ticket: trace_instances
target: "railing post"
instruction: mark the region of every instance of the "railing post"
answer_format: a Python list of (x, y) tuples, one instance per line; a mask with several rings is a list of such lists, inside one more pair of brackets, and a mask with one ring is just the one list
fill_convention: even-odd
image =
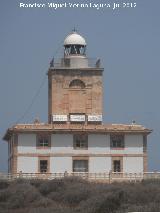
[(64, 173), (64, 177), (67, 177), (68, 176), (68, 172), (66, 170)]
[(23, 175), (21, 170), (19, 173), (19, 178), (22, 178)]
[(109, 185), (112, 181), (112, 170), (110, 170), (109, 173)]

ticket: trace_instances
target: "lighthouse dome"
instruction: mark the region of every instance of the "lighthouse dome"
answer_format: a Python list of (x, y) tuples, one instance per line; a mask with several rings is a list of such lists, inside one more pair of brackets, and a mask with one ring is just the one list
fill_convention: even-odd
[(73, 32), (66, 37), (64, 41), (64, 46), (69, 45), (77, 45), (86, 46), (86, 42), (84, 38), (75, 31)]

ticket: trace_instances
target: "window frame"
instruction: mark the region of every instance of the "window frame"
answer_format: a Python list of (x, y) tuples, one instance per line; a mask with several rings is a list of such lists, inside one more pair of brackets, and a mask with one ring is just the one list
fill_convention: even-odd
[[(72, 170), (73, 172), (88, 172), (89, 170), (89, 160), (87, 159), (73, 159), (72, 166)], [(74, 167), (76, 161), (80, 162), (81, 161), (85, 161), (86, 165), (86, 168), (80, 168), (79, 166), (79, 171), (78, 170), (76, 171), (76, 169), (78, 168)], [(85, 169), (82, 171), (81, 170), (81, 169)]]
[[(45, 157), (40, 155), (39, 157), (38, 155), (38, 166), (37, 170), (38, 168), (38, 173), (42, 174), (46, 174), (50, 173), (50, 157), (49, 156), (45, 156)], [(47, 161), (47, 168), (46, 172), (41, 172), (41, 161)]]
[[(73, 137), (73, 148), (76, 150), (87, 150), (88, 148), (88, 135), (86, 134), (74, 134)], [(79, 147), (78, 145), (79, 143)], [(78, 140), (80, 141), (77, 141)]]
[[(40, 159), (39, 162), (39, 172), (42, 173), (48, 173), (48, 161), (47, 159)], [(45, 171), (41, 171), (41, 162), (44, 161), (47, 163), (46, 166), (47, 166)]]
[[(120, 173), (121, 172), (121, 160), (118, 160), (116, 159), (116, 160), (113, 160), (113, 172), (115, 172), (115, 173)], [(115, 163), (119, 163), (119, 165), (118, 164), (116, 166)], [(118, 167), (117, 166), (118, 165)], [(118, 168), (118, 169), (117, 169)]]
[(72, 89), (76, 89), (81, 90), (86, 88), (86, 86), (84, 82), (85, 81), (83, 81), (80, 79), (73, 79), (69, 84), (69, 88)]
[(124, 134), (111, 134), (110, 137), (110, 148), (113, 149), (125, 149), (125, 138)]
[[(37, 134), (36, 147), (38, 149), (50, 149), (51, 147), (51, 135), (49, 134)], [(48, 142), (46, 142), (47, 139)]]

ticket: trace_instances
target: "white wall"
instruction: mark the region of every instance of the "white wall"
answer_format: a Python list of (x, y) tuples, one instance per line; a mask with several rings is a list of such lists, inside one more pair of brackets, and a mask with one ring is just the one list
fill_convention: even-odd
[(51, 139), (51, 151), (55, 153), (71, 153), (73, 149), (73, 135), (69, 134), (52, 134)]
[[(72, 172), (72, 157), (51, 157), (50, 160), (50, 172), (52, 173), (56, 173), (60, 172), (64, 173), (65, 171), (70, 172)], [(89, 172), (109, 172), (111, 169), (111, 157), (90, 157), (89, 160)], [(18, 157), (17, 160), (17, 172), (19, 172), (21, 171), (25, 173), (33, 173), (38, 172), (38, 158), (36, 157)], [(123, 172), (130, 173), (136, 173), (143, 172), (143, 157), (123, 157)]]
[[(51, 148), (47, 149), (36, 149), (36, 134), (18, 134), (18, 153), (30, 153), (47, 154), (51, 153), (56, 154), (56, 157), (50, 157), (50, 166), (51, 172), (66, 172), (64, 171), (72, 172), (72, 155), (95, 154), (138, 154), (143, 154), (143, 136), (140, 134), (129, 134), (125, 135), (125, 148), (122, 150), (118, 150), (110, 149), (110, 137), (108, 133), (107, 135), (101, 134), (90, 134), (88, 137), (88, 150), (73, 150), (73, 135), (69, 134), (52, 134), (51, 139)], [(109, 172), (111, 169), (111, 157), (97, 156), (99, 157), (93, 156), (89, 158), (89, 172)], [(18, 157), (17, 167), (18, 171), (29, 172), (38, 172), (38, 158), (34, 157)], [(124, 172), (143, 172), (143, 157), (123, 157), (123, 168)], [(70, 154), (69, 158), (66, 156), (58, 157), (62, 154)]]
[(19, 134), (18, 139), (18, 152), (21, 153), (38, 153), (42, 154), (47, 153), (69, 153), (80, 154), (78, 153), (85, 154), (137, 154), (143, 154), (143, 136), (140, 134), (134, 135), (136, 134), (129, 134), (125, 135), (125, 148), (121, 150), (111, 149), (110, 148), (110, 138), (109, 134), (105, 135), (101, 134), (90, 134), (88, 137), (88, 150), (77, 150), (73, 149), (73, 135), (69, 134), (52, 134), (51, 139), (51, 148), (47, 149), (37, 149), (36, 146), (36, 134)]
[(53, 173), (57, 173), (59, 172), (62, 173), (60, 172), (64, 173), (65, 171), (70, 172), (72, 172), (72, 157), (51, 157), (50, 160), (50, 172)]
[(21, 153), (31, 153), (36, 151), (36, 134), (27, 133), (29, 134), (22, 133), (24, 134), (18, 134), (18, 152)]
[(90, 134), (88, 137), (88, 152), (91, 153), (97, 154), (100, 153), (98, 154), (110, 153), (110, 139), (109, 135), (105, 135), (101, 134), (100, 135), (96, 134)]
[(38, 172), (38, 158), (36, 157), (18, 157), (17, 160), (17, 172), (23, 171), (21, 172), (25, 173), (34, 173)]
[(45, 149), (37, 149), (36, 146), (36, 134), (19, 134), (18, 137), (18, 153), (37, 153), (41, 154), (58, 153), (71, 153), (73, 150), (73, 136), (70, 134), (52, 134), (51, 137), (51, 148)]
[(123, 172), (130, 173), (134, 173), (143, 172), (143, 157), (124, 157), (123, 160)]
[(111, 169), (111, 157), (90, 157), (89, 160), (89, 172), (93, 173), (96, 172), (94, 173), (99, 172), (109, 172)]
[(143, 154), (143, 135), (141, 134), (131, 134), (133, 135), (129, 134), (126, 134), (125, 137), (125, 153), (130, 154)]

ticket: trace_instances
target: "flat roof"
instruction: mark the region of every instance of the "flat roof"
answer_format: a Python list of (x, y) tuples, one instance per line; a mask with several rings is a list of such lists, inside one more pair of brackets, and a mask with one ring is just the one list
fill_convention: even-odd
[(14, 125), (6, 131), (5, 135), (4, 135), (3, 139), (7, 141), (13, 133), (24, 133), (43, 132), (62, 133), (82, 132), (106, 134), (109, 133), (126, 133), (131, 134), (138, 133), (145, 134), (149, 134), (153, 131), (141, 125), (135, 124), (80, 124), (76, 123), (72, 124), (62, 123), (51, 124), (45, 123), (33, 123), (31, 124), (18, 124)]

